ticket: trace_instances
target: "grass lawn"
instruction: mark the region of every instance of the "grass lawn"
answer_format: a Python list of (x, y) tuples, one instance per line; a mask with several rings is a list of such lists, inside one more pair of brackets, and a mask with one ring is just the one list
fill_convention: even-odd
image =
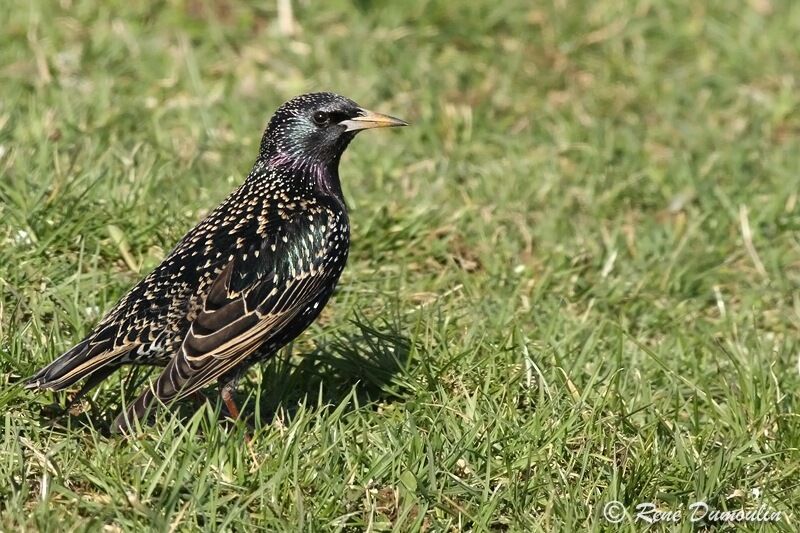
[[(699, 500), (718, 510), (766, 508), (783, 514), (780, 521), (747, 528), (797, 530), (800, 497), (800, 2), (768, 0), (698, 2), (525, 0), (293, 2), (295, 24), (280, 23), (275, 2), (35, 0), (6, 4), (0, 17), (0, 246), (0, 530), (144, 530), (430, 531), (643, 530), (649, 525), (633, 516), (639, 502), (684, 514), (677, 525), (660, 523), (649, 530), (693, 529), (687, 506)], [(413, 128), (362, 134), (349, 149), (340, 168), (353, 226), (351, 258), (336, 294), (319, 321), (268, 365), (252, 370), (238, 391), (252, 426), (222, 427), (215, 393), (195, 415), (190, 402), (132, 439), (107, 436), (107, 425), (135, 392), (125, 370), (106, 382), (69, 416), (52, 416), (54, 395), (24, 392), (17, 382), (82, 338), (109, 307), (163, 258), (181, 236), (240, 182), (253, 164), (264, 125), (278, 104), (298, 93), (328, 89), (413, 123)], [(604, 505), (617, 499), (629, 512), (617, 526), (603, 518)]]

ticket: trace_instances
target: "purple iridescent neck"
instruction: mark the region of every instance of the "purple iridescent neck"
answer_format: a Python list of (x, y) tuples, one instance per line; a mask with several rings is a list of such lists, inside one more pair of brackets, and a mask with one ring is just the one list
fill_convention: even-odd
[(308, 189), (342, 198), (342, 194), (338, 170), (340, 157), (336, 157), (331, 161), (322, 160), (305, 155), (295, 154), (279, 151), (272, 151), (266, 159), (268, 169), (282, 169), (294, 184)]

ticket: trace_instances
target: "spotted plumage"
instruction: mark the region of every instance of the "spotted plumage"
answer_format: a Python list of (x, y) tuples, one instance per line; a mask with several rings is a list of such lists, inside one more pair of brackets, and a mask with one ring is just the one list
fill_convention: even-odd
[(124, 296), (85, 339), (27, 380), (27, 388), (62, 390), (88, 377), (80, 396), (125, 363), (165, 366), (155, 382), (114, 421), (114, 429), (126, 429), (158, 400), (164, 403), (186, 396), (213, 382), (234, 385), (239, 375), (254, 362), (267, 358), (307, 328), (325, 306), (345, 266), (349, 247), (349, 223), (337, 171), (342, 153), (358, 131), (368, 128), (405, 125), (403, 121), (365, 110), (350, 100), (331, 93), (314, 93), (296, 97), (279, 108), (267, 126), (254, 167), (242, 185), (179, 241), (162, 263)]

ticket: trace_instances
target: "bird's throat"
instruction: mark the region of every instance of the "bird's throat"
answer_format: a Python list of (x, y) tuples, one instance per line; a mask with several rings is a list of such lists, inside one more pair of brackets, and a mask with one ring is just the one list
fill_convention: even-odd
[(278, 171), (292, 181), (295, 186), (314, 192), (335, 197), (343, 201), (338, 169), (340, 158), (336, 157), (331, 161), (325, 161), (310, 157), (283, 152), (276, 152), (267, 159), (268, 168)]

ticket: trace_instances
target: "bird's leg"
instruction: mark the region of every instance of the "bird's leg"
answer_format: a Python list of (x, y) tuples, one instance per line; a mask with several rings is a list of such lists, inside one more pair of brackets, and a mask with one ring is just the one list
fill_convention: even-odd
[(233, 392), (235, 389), (237, 379), (235, 379), (228, 382), (220, 388), (220, 395), (228, 411), (229, 416), (234, 420), (238, 420), (241, 415), (233, 397)]
[[(240, 374), (237, 371), (231, 374), (223, 376), (220, 381), (220, 386), (219, 390), (221, 398), (226, 408), (228, 416), (231, 420), (238, 421), (240, 418), (240, 412), (234, 400), (233, 394), (237, 386)], [(245, 437), (249, 440), (249, 434)]]
[(240, 372), (235, 370), (220, 377), (218, 383), (220, 396), (227, 410), (228, 417), (234, 420), (238, 420), (240, 416), (240, 412), (234, 400), (234, 393), (238, 384)]
[[(223, 379), (224, 384), (220, 385), (220, 394), (228, 412), (229, 417), (235, 421), (240, 420), (240, 412), (234, 400), (233, 396), (237, 383), (238, 385), (239, 374), (235, 374), (231, 379)], [(253, 448), (252, 440), (249, 430), (244, 434), (244, 439), (253, 462), (256, 466), (259, 463)]]

